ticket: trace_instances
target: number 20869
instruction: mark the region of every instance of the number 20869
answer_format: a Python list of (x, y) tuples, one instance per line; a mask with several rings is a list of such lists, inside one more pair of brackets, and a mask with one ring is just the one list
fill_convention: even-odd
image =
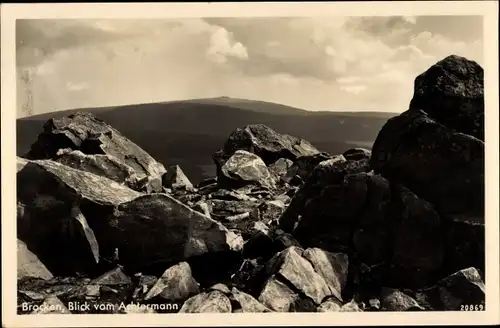
[(466, 304), (462, 304), (460, 310), (463, 311), (483, 311), (484, 309), (484, 305), (482, 304), (470, 305)]

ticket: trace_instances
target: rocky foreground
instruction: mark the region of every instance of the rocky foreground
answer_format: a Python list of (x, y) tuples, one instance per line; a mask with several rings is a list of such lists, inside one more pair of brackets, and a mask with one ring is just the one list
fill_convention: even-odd
[(353, 149), (334, 155), (322, 152), (306, 141), (257, 124), (236, 129), (213, 158), (217, 166), (217, 176), (194, 186), (178, 166), (165, 167), (109, 125), (87, 113), (79, 113), (46, 122), (43, 132), (24, 158), (17, 157), (18, 313), (79, 313), (326, 312), (400, 311), (485, 309), (484, 170), (484, 106), (483, 69), (476, 63), (457, 56), (450, 56), (435, 64), (416, 78), (414, 96), (407, 111), (389, 120), (381, 130), (371, 150)]

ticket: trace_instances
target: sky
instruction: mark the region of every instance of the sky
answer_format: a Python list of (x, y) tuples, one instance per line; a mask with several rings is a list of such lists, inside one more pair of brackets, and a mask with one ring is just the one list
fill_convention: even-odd
[(223, 96), (275, 102), (308, 110), (401, 112), (406, 110), (413, 93), (413, 84), (415, 77), (437, 61), (451, 54), (464, 56), (483, 65), (483, 28), (481, 16), (432, 16), (331, 17), (276, 18), (217, 18), (80, 20), (70, 19), (16, 20), (17, 117), (75, 108), (110, 106)]

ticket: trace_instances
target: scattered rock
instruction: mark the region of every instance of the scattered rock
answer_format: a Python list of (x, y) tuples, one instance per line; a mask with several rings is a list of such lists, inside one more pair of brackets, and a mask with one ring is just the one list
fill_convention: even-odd
[(369, 300), (367, 311), (373, 311), (371, 312), (378, 311), (379, 311), (381, 307), (381, 303), (379, 299), (375, 298), (373, 298)]
[(291, 234), (287, 233), (280, 233), (282, 234), (277, 234), (274, 238), (273, 242), (274, 248), (277, 252), (281, 251), (293, 246), (295, 247), (302, 248), (300, 244)]
[(193, 209), (206, 216), (209, 218), (211, 218), (210, 209), (206, 201), (201, 201), (195, 204), (194, 203)]
[(280, 178), (285, 176), (294, 163), (292, 160), (285, 158), (280, 158), (275, 162), (268, 166), (271, 173), (273, 173), (277, 181)]
[(139, 280), (135, 289), (133, 292), (132, 297), (133, 300), (144, 300), (146, 296), (152, 287), (156, 285), (158, 278), (155, 276), (148, 275), (144, 275), (140, 274), (139, 276)]
[(481, 311), (485, 310), (485, 286), (477, 269), (471, 267), (466, 269), (461, 270), (439, 281), (435, 286), (423, 291), (420, 295), (423, 299), (423, 302), (428, 303), (434, 310), (441, 311), (461, 311), (468, 310)]
[(317, 248), (309, 248), (304, 251), (303, 256), (306, 259), (312, 264), (315, 271), (321, 275), (327, 284), (330, 290), (330, 294), (334, 296), (339, 300), (342, 301), (342, 291), (346, 283), (349, 263), (348, 260), (347, 255), (340, 253), (333, 254)]
[[(329, 154), (323, 152), (310, 155), (306, 155), (298, 157), (294, 162), (294, 163), (288, 170), (286, 174), (282, 179), (286, 182), (295, 185), (299, 185), (305, 180), (318, 164), (332, 158)], [(294, 179), (299, 181), (295, 182), (293, 181)]]
[(272, 221), (277, 221), (287, 206), (280, 200), (272, 200), (270, 201), (266, 201), (262, 202), (259, 206), (253, 209), (252, 215), (255, 219), (267, 224), (268, 224)]
[(365, 159), (369, 159), (371, 156), (371, 150), (366, 149), (362, 148), (353, 148), (344, 152), (343, 155), (347, 160), (356, 161)]
[(126, 275), (120, 267), (118, 267), (114, 269), (105, 273), (98, 277), (93, 280), (92, 280), (91, 284), (98, 285), (105, 285), (109, 286), (118, 285), (128, 285), (132, 283), (130, 277)]
[(187, 300), (180, 309), (179, 313), (232, 313), (232, 308), (231, 303), (228, 297), (224, 294), (219, 291), (215, 290), (208, 293), (202, 293), (194, 296)]
[(237, 289), (233, 287), (231, 291), (233, 298), (237, 301), (241, 308), (241, 312), (252, 313), (263, 313), (272, 312), (271, 310), (257, 300), (252, 296)]
[(158, 280), (155, 285), (151, 288), (145, 297), (145, 300), (148, 300), (159, 295), (162, 298), (173, 302), (185, 300), (192, 295), (199, 293), (198, 283), (196, 281), (192, 276), (189, 264), (185, 262), (182, 262), (167, 269), (164, 273)]
[(295, 301), (298, 297), (298, 294), (293, 291), (283, 283), (278, 280), (273, 275), (266, 283), (259, 297), (259, 301), (272, 310), (278, 312), (289, 312), (291, 306)]
[(361, 308), (359, 304), (353, 299), (351, 301), (341, 306), (340, 312), (363, 312), (362, 306)]
[(323, 277), (316, 272), (310, 262), (303, 258), (302, 255), (303, 251), (296, 247), (289, 247), (289, 248), (277, 254), (274, 258), (270, 260), (267, 266), (268, 275), (278, 274), (285, 279), (298, 290), (314, 301), (317, 305), (321, 304), (322, 300), (326, 297), (331, 295), (331, 292)]
[(398, 290), (387, 288), (383, 288), (381, 296), (381, 304), (382, 310), (387, 311), (418, 311), (423, 309), (416, 300), (402, 292)]
[(225, 284), (221, 283), (218, 283), (208, 288), (208, 291), (213, 291), (215, 290), (223, 293), (226, 295), (227, 295), (231, 294), (231, 290)]
[(290, 312), (317, 312), (317, 305), (313, 300), (308, 297), (304, 297), (306, 298), (299, 298), (294, 301), (294, 303), (292, 303), (290, 308)]
[(276, 187), (276, 184), (265, 163), (256, 155), (243, 150), (237, 150), (224, 164), (221, 169), (221, 176), (218, 177), (222, 181), (228, 181), (239, 186), (251, 183), (257, 183), (264, 187), (272, 189)]
[(317, 312), (339, 312), (341, 311), (342, 305), (337, 301), (329, 299), (329, 300), (324, 301), (317, 309)]
[(167, 171), (162, 177), (162, 185), (167, 188), (176, 189), (180, 188), (183, 189), (190, 189), (195, 188), (191, 182), (182, 170), (178, 165), (174, 165), (169, 167)]

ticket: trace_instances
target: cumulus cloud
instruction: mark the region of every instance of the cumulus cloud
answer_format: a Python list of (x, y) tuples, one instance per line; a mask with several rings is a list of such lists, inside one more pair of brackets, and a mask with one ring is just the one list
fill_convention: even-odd
[(206, 53), (207, 57), (217, 63), (225, 63), (229, 57), (233, 57), (239, 59), (244, 60), (248, 59), (248, 55), (247, 50), (240, 42), (235, 42), (229, 32), (225, 29), (221, 27), (215, 28), (210, 37), (210, 45)]

